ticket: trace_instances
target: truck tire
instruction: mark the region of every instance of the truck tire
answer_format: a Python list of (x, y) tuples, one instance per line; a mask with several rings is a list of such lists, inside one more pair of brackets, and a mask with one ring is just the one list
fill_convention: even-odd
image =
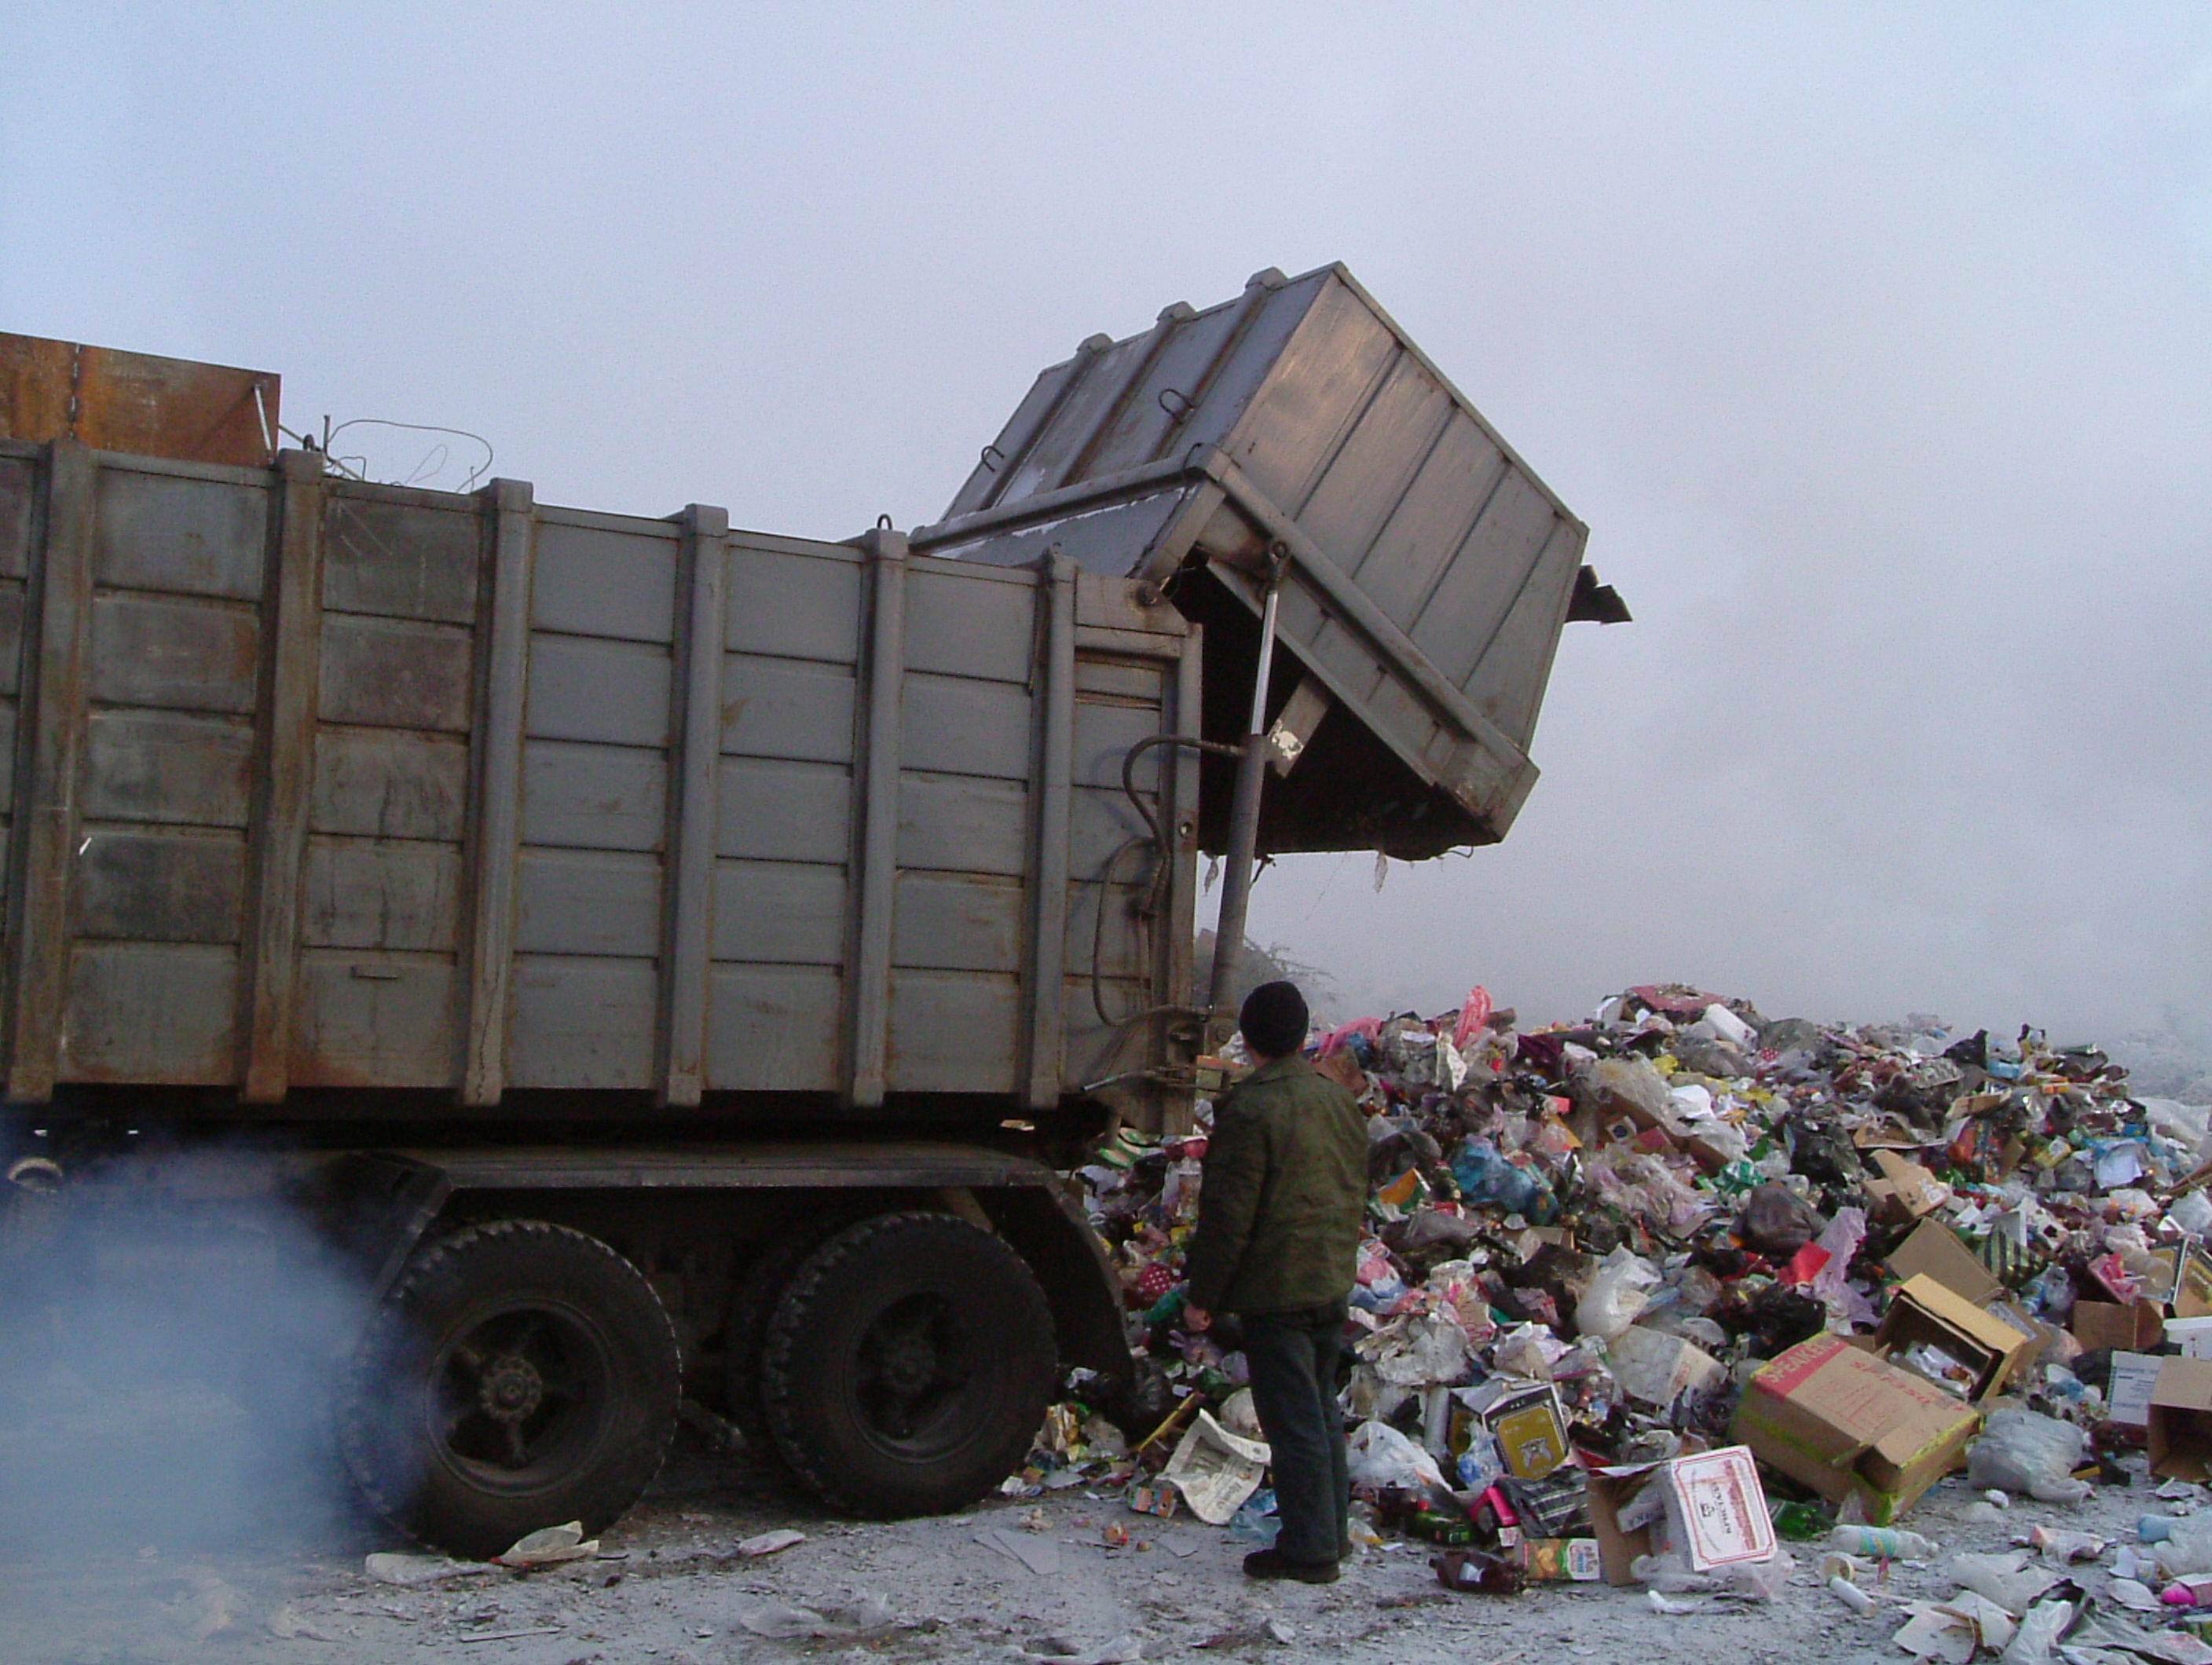
[(635, 1503), (659, 1469), (676, 1424), (682, 1368), (675, 1330), (651, 1285), (629, 1262), (597, 1238), (550, 1223), (510, 1220), (467, 1226), (417, 1253), (372, 1321), (349, 1367), (338, 1420), (339, 1444), (349, 1469), (372, 1505), (413, 1538), (460, 1556), (489, 1559), (536, 1529), (580, 1519), (589, 1536), (607, 1528)]
[(772, 1320), (760, 1370), (764, 1405), (774, 1443), (792, 1472), (835, 1508), (856, 1516), (881, 1518), (951, 1511), (983, 1498), (1022, 1461), (1040, 1427), (1054, 1382), (1056, 1355), (1049, 1307), (1035, 1276), (1010, 1247), (989, 1231), (945, 1213), (905, 1212), (864, 1220), (829, 1240), (795, 1273)]
[(759, 1251), (739, 1281), (725, 1334), (725, 1396), (729, 1416), (744, 1437), (748, 1452), (775, 1471), (784, 1467), (769, 1430), (760, 1369), (772, 1319), (790, 1282), (801, 1266), (829, 1239), (852, 1222), (849, 1212), (838, 1212), (791, 1225)]

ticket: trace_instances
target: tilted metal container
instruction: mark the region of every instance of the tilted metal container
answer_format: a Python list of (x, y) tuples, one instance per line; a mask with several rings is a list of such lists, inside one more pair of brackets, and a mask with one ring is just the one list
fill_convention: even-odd
[[(1254, 277), (1240, 298), (1203, 311), (1172, 306), (1150, 331), (1117, 342), (1099, 335), (1040, 377), (938, 524), (914, 533), (915, 548), (1016, 565), (1056, 550), (1092, 570), (1146, 579), (1209, 629), (1206, 734), (1222, 741), (1242, 736), (1249, 676), (1253, 628), (1271, 557), (1284, 563), (1271, 713), (1297, 764), (1270, 786), (1260, 826), (1261, 851), (1375, 848), (1413, 858), (1503, 837), (1537, 775), (1527, 754), (1561, 627), (1571, 617), (1626, 617), (1581, 564), (1587, 531), (1340, 264), (1288, 280), (1272, 269)], [(1205, 845), (1221, 848), (1224, 792), (1212, 789), (1218, 763), (1209, 765)]]
[(388, 1114), (410, 1101), (525, 1109), (547, 1092), (635, 1095), (636, 1108), (762, 1106), (778, 1093), (866, 1108), (901, 1096), (970, 1097), (1042, 1109), (1087, 1089), (1157, 1116), (1176, 1051), (1155, 1007), (1189, 982), (1193, 860), (1109, 860), (1194, 817), (1196, 771), (1188, 752), (1158, 745), (1123, 763), (1138, 741), (1196, 729), (1199, 664), (1183, 618), (1063, 559), (1021, 572), (913, 556), (895, 532), (836, 545), (735, 531), (711, 507), (657, 520), (544, 507), (514, 481), (465, 496), (337, 480), (313, 453), (286, 453), (267, 471), (0, 442), (0, 805), (7, 812), (6, 956), (0, 1015), (10, 1100), (202, 1087), (197, 1108), (288, 1100), (295, 1115)]

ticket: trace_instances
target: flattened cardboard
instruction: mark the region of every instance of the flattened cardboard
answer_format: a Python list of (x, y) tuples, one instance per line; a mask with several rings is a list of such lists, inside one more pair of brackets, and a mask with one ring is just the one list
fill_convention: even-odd
[(1792, 1348), (1763, 1367), (1747, 1387), (1731, 1427), (1731, 1437), (1750, 1447), (1759, 1460), (1838, 1504), (1857, 1495), (1871, 1524), (1885, 1525), (1897, 1518), (1958, 1463), (1980, 1425), (1980, 1412), (1918, 1376), (1898, 1369), (1838, 1336), (1823, 1334)]
[(1876, 1353), (1890, 1361), (1917, 1342), (1932, 1342), (1978, 1370), (1975, 1382), (1966, 1398), (1983, 1404), (2000, 1392), (2021, 1361), (2035, 1346), (2035, 1338), (1969, 1302), (1930, 1276), (1912, 1277), (1893, 1292), (1891, 1306), (1876, 1334)]
[(1949, 1188), (1928, 1169), (1891, 1149), (1877, 1148), (1871, 1154), (1881, 1172), (1886, 1198), (1893, 1201), (1896, 1210), (1910, 1218), (1921, 1219), (1936, 1211), (1950, 1195)]
[(2159, 1477), (2202, 1483), (2212, 1479), (2212, 1360), (2168, 1358), (2163, 1363), (2152, 1389), (2147, 1419), (2147, 1437), (2152, 1472)]
[(1981, 1307), (2005, 1294), (2004, 1286), (1952, 1231), (1940, 1221), (1929, 1219), (1919, 1225), (1888, 1256), (1889, 1267), (1903, 1279), (1926, 1275), (1960, 1295), (1973, 1306)]
[(2159, 1346), (2164, 1338), (2164, 1325), (2157, 1305), (2142, 1299), (2129, 1304), (2076, 1300), (2069, 1322), (2070, 1331), (2087, 1352), (2106, 1349), (2144, 1352)]
[(1656, 1464), (1607, 1469), (1592, 1469), (1588, 1477), (1588, 1501), (1593, 1534), (1599, 1546), (1601, 1571), (1607, 1583), (1620, 1588), (1637, 1583), (1631, 1569), (1634, 1560), (1653, 1551), (1653, 1520), (1643, 1516), (1641, 1525), (1623, 1526), (1621, 1516), (1631, 1508), (1654, 1477)]

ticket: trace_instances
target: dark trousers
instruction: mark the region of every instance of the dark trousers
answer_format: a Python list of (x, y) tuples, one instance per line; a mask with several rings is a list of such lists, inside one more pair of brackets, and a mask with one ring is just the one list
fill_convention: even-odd
[(1346, 1304), (1342, 1300), (1312, 1308), (1241, 1315), (1255, 1410), (1269, 1444), (1281, 1527), (1276, 1547), (1289, 1560), (1309, 1564), (1334, 1563), (1349, 1531), (1348, 1458), (1342, 1420), (1336, 1401), (1336, 1373), (1346, 1318)]

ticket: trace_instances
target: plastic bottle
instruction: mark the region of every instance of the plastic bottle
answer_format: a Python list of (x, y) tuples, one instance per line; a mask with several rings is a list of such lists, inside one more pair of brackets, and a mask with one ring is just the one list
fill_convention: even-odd
[(1860, 1525), (1839, 1525), (1828, 1535), (1831, 1546), (1847, 1553), (1867, 1555), (1881, 1560), (1910, 1559), (1929, 1560), (1937, 1553), (1936, 1545), (1923, 1536), (1913, 1532)]

